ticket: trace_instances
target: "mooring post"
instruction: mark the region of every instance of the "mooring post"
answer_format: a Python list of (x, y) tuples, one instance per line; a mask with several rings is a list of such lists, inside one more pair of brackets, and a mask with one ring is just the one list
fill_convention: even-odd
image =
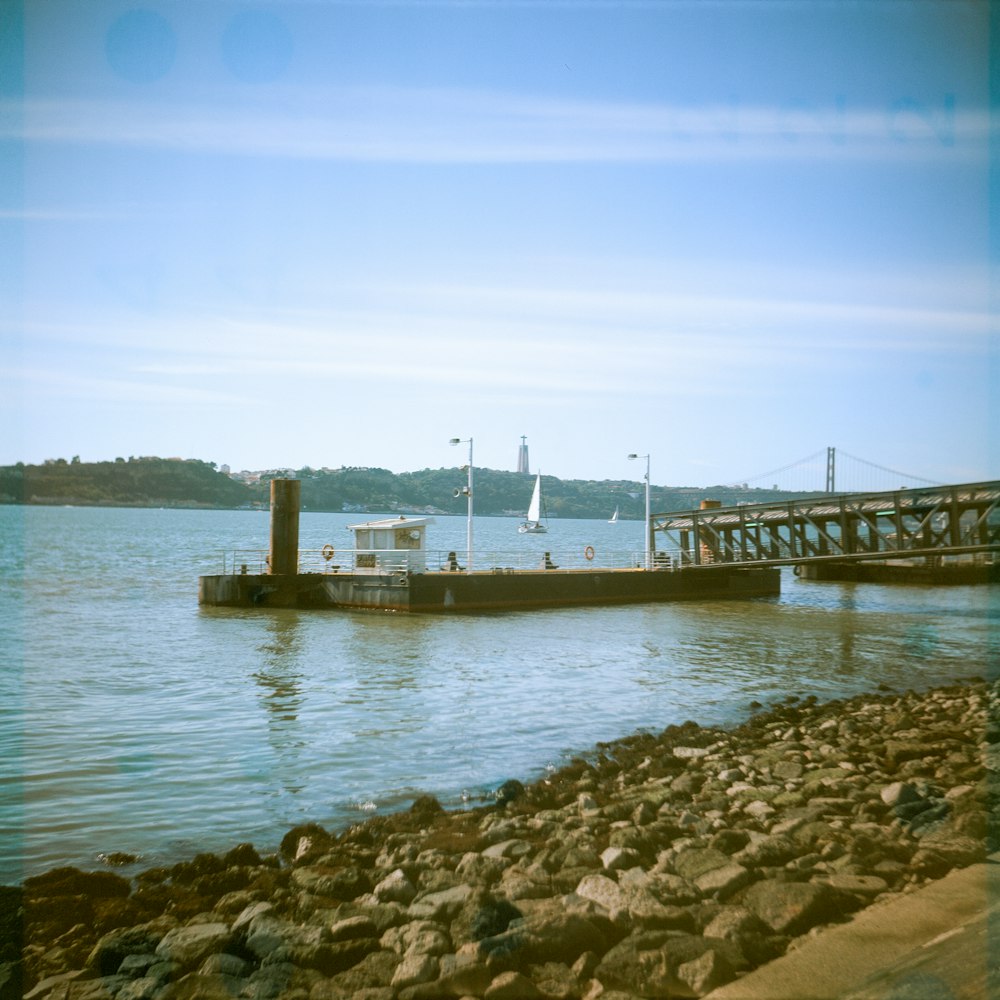
[(269, 573), (276, 575), (296, 575), (298, 570), (298, 541), (299, 533), (300, 481), (295, 479), (273, 479), (271, 483), (271, 507)]

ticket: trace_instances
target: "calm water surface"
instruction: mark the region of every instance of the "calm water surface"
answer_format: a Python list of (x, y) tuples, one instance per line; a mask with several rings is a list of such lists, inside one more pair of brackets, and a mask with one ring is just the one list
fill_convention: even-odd
[[(308, 818), (335, 828), (429, 792), (452, 806), (485, 794), (509, 777), (532, 778), (598, 742), (687, 720), (726, 724), (746, 718), (751, 700), (767, 704), (793, 693), (832, 697), (873, 690), (880, 682), (899, 688), (920, 687), (987, 672), (998, 662), (1000, 609), (996, 587), (924, 588), (802, 582), (786, 574), (781, 598), (438, 617), (365, 612), (199, 609), (196, 577), (219, 570), (222, 549), (267, 548), (270, 522), (263, 512), (0, 507), (0, 884), (58, 865), (96, 866), (98, 854), (121, 850), (142, 855), (141, 868), (248, 841), (272, 851), (287, 828)], [(514, 518), (476, 520), (477, 549), (642, 549), (639, 522), (553, 521), (548, 536), (518, 536)], [(302, 514), (301, 547), (348, 546), (347, 527), (358, 515)], [(465, 549), (465, 518), (439, 517), (429, 530), (431, 547)]]

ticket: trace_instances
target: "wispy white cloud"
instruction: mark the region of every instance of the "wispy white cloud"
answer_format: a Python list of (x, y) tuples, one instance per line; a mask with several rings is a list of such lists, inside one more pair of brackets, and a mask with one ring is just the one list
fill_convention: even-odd
[(0, 220), (46, 223), (103, 222), (134, 218), (136, 213), (121, 209), (74, 209), (34, 205), (9, 208), (0, 208)]
[[(863, 326), (867, 340), (873, 328), (884, 329), (889, 341), (901, 335), (916, 348), (936, 349), (944, 345), (956, 346), (955, 335), (962, 335), (974, 344), (991, 331), (994, 321), (990, 312), (943, 307), (933, 304), (894, 301), (872, 302), (828, 299), (782, 298), (770, 294), (754, 297), (636, 290), (514, 287), (509, 286), (435, 285), (425, 284), (399, 287), (400, 296), (412, 302), (427, 300), (471, 315), (553, 317), (575, 325), (651, 325), (662, 331), (664, 320), (682, 326), (695, 323), (699, 329), (725, 330), (737, 326), (759, 328), (761, 324), (779, 322), (784, 326), (818, 322), (843, 324), (845, 330)], [(380, 295), (392, 294), (392, 288), (382, 288)]]
[(20, 355), (7, 351), (8, 370), (33, 387), (107, 400), (200, 404), (241, 403), (272, 393), (314, 394), (325, 399), (368, 386), (372, 392), (451, 394), (470, 391), (496, 399), (527, 392), (541, 399), (655, 397), (668, 381), (671, 395), (689, 398), (748, 392), (762, 380), (847, 376), (861, 365), (921, 366), (933, 370), (989, 356), (992, 319), (987, 310), (956, 308), (941, 294), (898, 281), (889, 295), (871, 296), (879, 281), (854, 289), (845, 275), (833, 276), (826, 295), (775, 294), (784, 281), (795, 287), (797, 278), (784, 274), (756, 294), (716, 295), (692, 283), (684, 290), (658, 288), (646, 281), (540, 283), (355, 283), (335, 305), (273, 307), (253, 313), (197, 310), (144, 318), (106, 313), (61, 319), (42, 304), (28, 305), (25, 320), (0, 319), (0, 342), (16, 333)]
[(992, 127), (987, 109), (957, 108), (948, 99), (937, 104), (899, 103), (879, 108), (850, 107), (838, 102), (827, 105), (750, 106), (741, 104), (693, 106), (561, 99), (474, 91), (425, 89), (346, 88), (305, 94), (289, 92), (255, 107), (221, 98), (214, 103), (168, 104), (87, 99), (32, 99), (0, 108), (0, 136), (32, 142), (110, 144), (185, 152), (364, 162), (478, 163), (664, 162), (809, 158), (890, 159), (985, 156)]
[(53, 367), (32, 366), (7, 369), (6, 377), (32, 393), (53, 393), (60, 401), (73, 400), (116, 404), (120, 403), (150, 405), (204, 404), (221, 405), (239, 404), (248, 405), (252, 402), (249, 398), (213, 388), (165, 383), (146, 378), (138, 378), (125, 373), (116, 376), (92, 375), (82, 371), (69, 372)]

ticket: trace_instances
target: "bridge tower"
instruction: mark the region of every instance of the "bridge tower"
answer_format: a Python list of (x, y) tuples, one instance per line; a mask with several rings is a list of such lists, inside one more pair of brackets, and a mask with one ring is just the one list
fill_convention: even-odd
[(831, 494), (835, 492), (835, 447), (827, 447), (826, 475), (826, 480), (825, 491)]

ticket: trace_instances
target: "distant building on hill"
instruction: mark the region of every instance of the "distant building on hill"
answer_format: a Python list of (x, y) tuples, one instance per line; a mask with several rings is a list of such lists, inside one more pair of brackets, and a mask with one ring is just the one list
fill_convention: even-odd
[(529, 464), (528, 449), (526, 442), (526, 436), (521, 435), (521, 444), (518, 453), (518, 457), (517, 472), (527, 474), (530, 472)]

